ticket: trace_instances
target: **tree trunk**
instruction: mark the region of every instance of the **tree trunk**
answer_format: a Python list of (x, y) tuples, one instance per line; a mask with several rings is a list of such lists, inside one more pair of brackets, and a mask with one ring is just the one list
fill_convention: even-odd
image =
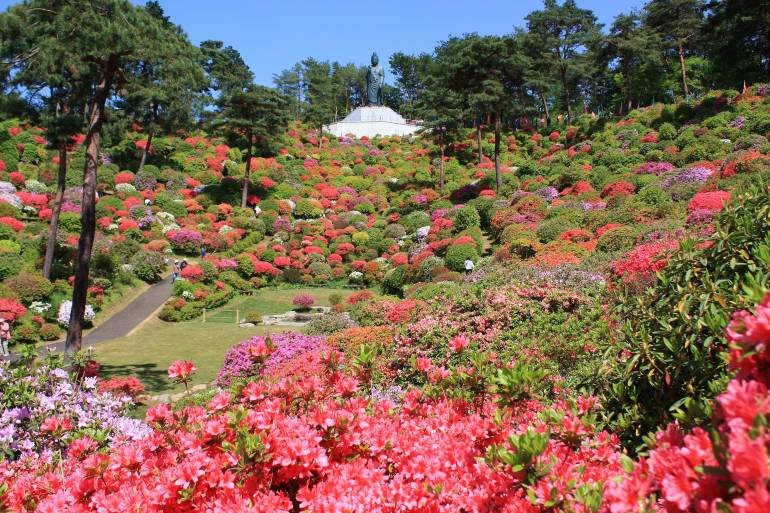
[(570, 122), (572, 121), (572, 115), (571, 100), (569, 92), (568, 85), (566, 77), (566, 73), (563, 69), (561, 74), (562, 80), (562, 84), (566, 105), (568, 117)]
[(150, 112), (150, 118), (149, 122), (147, 126), (148, 135), (146, 144), (144, 149), (142, 155), (138, 169), (141, 170), (144, 165), (145, 165), (147, 157), (150, 151), (152, 141), (154, 134), (154, 123), (157, 117), (157, 105), (152, 105)]
[(632, 77), (630, 71), (626, 74), (626, 90), (627, 100), (626, 105), (627, 103), (627, 112), (631, 111), (633, 107), (633, 102), (632, 81)]
[(251, 165), (252, 151), (253, 139), (251, 133), (248, 136), (249, 145), (247, 150), (243, 189), (242, 192), (242, 196), (241, 207), (246, 208), (247, 204), (249, 183), (250, 181), (250, 171)]
[(57, 189), (55, 197), (55, 201), (51, 219), (47, 244), (43, 267), (43, 275), (46, 279), (50, 278), (56, 244), (58, 225), (66, 184), (67, 160), (67, 151), (66, 140), (62, 140), (59, 146), (59, 164), (57, 182)]
[(495, 114), (495, 145), (494, 149), (495, 167), (496, 189), (499, 195), (502, 185), (502, 181), (500, 161), (500, 149), (501, 127), (501, 110), (499, 107)]
[(689, 96), (689, 93), (687, 81), (685, 60), (684, 53), (684, 47), (680, 45), (678, 49), (679, 57), (681, 68), (682, 80), (685, 99)]
[(445, 172), (444, 157), (445, 151), (443, 138), (439, 145), (440, 153), (440, 163), (439, 170), (440, 174), (439, 179), (439, 190), (443, 193), (445, 182)]
[(88, 132), (85, 139), (86, 155), (84, 170), (81, 220), (82, 230), (79, 240), (76, 268), (69, 324), (65, 347), (65, 355), (79, 351), (82, 346), (82, 334), (89, 282), (89, 269), (95, 233), (95, 194), (101, 131), (104, 119), (105, 104), (110, 93), (120, 57), (112, 54), (107, 60), (101, 62), (101, 76), (95, 90), (90, 112)]
[(478, 152), (478, 159), (480, 165), (483, 161), (482, 137), (480, 116), (477, 113), (476, 118), (476, 133)]
[(144, 165), (145, 165), (148, 153), (149, 153), (152, 140), (154, 134), (154, 130), (151, 125), (148, 132), (147, 142), (142, 154), (138, 169), (141, 170)]
[(543, 105), (546, 122), (548, 124), (550, 120), (550, 115), (549, 108), (547, 103), (547, 99), (542, 91), (538, 91)]

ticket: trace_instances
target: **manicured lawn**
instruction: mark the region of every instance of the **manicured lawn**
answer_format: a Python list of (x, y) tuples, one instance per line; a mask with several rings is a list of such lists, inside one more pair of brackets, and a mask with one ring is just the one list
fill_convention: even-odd
[(240, 318), (244, 318), (249, 311), (255, 311), (262, 315), (282, 314), (293, 309), (292, 300), (297, 294), (311, 294), (315, 299), (315, 305), (324, 306), (330, 306), (329, 297), (334, 294), (341, 295), (344, 300), (356, 290), (350, 289), (344, 289), (309, 287), (301, 288), (271, 288), (261, 289), (256, 295), (237, 297), (226, 305), (207, 314), (207, 319), (223, 322), (235, 322), (235, 309), (239, 310)]
[(185, 387), (169, 382), (166, 369), (174, 360), (183, 359), (192, 361), (198, 369), (192, 380), (192, 385), (211, 382), (222, 364), (224, 355), (229, 347), (254, 335), (261, 335), (267, 332), (273, 333), (298, 329), (294, 327), (270, 326), (259, 326), (252, 328), (242, 328), (235, 324), (235, 309), (240, 310), (241, 319), (251, 310), (257, 311), (262, 315), (283, 313), (292, 309), (291, 301), (295, 295), (305, 293), (313, 295), (317, 305), (329, 305), (329, 296), (337, 292), (345, 298), (355, 291), (349, 289), (307, 288), (279, 288), (263, 289), (253, 296), (238, 297), (223, 307), (208, 314), (206, 323), (200, 320), (178, 323), (168, 323), (155, 319), (148, 321), (130, 336), (101, 343), (95, 346), (97, 360), (102, 364), (102, 375), (107, 378), (113, 376), (136, 376), (142, 381), (150, 395), (181, 392)]
[(99, 344), (95, 346), (97, 360), (101, 363), (103, 377), (108, 378), (112, 376), (136, 376), (143, 382), (149, 394), (172, 393), (183, 391), (185, 386), (174, 384), (168, 380), (167, 369), (171, 362), (180, 359), (191, 360), (199, 370), (193, 377), (191, 384), (208, 383), (215, 379), (216, 373), (223, 361), (224, 354), (233, 344), (247, 339), (251, 336), (264, 334), (269, 329), (273, 332), (286, 330), (277, 326), (248, 328), (241, 328), (234, 324), (192, 322), (170, 323), (154, 319), (147, 322), (132, 335)]

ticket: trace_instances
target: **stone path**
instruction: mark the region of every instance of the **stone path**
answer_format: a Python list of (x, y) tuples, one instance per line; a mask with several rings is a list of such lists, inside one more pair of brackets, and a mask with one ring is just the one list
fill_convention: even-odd
[[(83, 348), (102, 342), (126, 336), (137, 327), (154, 312), (163, 305), (170, 295), (171, 285), (171, 277), (169, 276), (154, 284), (121, 310), (83, 337)], [(61, 341), (41, 346), (41, 353), (48, 349), (58, 352), (63, 352), (65, 343)], [(16, 360), (16, 355), (11, 355), (11, 360)]]

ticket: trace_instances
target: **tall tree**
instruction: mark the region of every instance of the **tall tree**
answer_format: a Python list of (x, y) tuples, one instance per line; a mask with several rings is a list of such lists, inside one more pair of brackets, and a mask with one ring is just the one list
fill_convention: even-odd
[(495, 126), (495, 166), (496, 184), (499, 191), (502, 186), (500, 156), (501, 124), (504, 105), (509, 102), (514, 90), (524, 85), (524, 61), (517, 43), (512, 37), (484, 36), (470, 34), (460, 39), (454, 38), (442, 44), (436, 51), (437, 69), (442, 75), (446, 87), (464, 98), (468, 105), (476, 112), (489, 112), (494, 114)]
[(526, 17), (528, 33), (528, 47), (535, 50), (532, 56), (535, 67), (543, 71), (560, 85), (562, 99), (570, 120), (573, 119), (572, 104), (576, 98), (580, 82), (590, 75), (590, 65), (585, 54), (587, 46), (600, 37), (601, 26), (591, 10), (578, 8), (574, 0), (565, 0), (561, 6), (554, 0), (544, 0), (544, 9), (532, 12)]
[(461, 139), (463, 134), (463, 119), (465, 112), (461, 96), (447, 87), (437, 63), (432, 63), (425, 72), (423, 85), (419, 97), (415, 99), (414, 112), (422, 121), (425, 135), (431, 138), (439, 150), (439, 190), (443, 192), (446, 181), (445, 164), (445, 157), (447, 146), (453, 141)]
[(223, 41), (207, 40), (200, 43), (200, 49), (203, 55), (203, 67), (209, 78), (212, 89), (222, 95), (228, 95), (237, 90), (243, 91), (252, 84), (254, 78), (253, 74), (238, 51), (230, 46), (224, 46)]
[(699, 45), (704, 23), (704, 4), (702, 0), (653, 0), (644, 6), (644, 23), (656, 33), (666, 54), (675, 53), (680, 63), (681, 77), (683, 92), (685, 97), (689, 97), (689, 90), (686, 63), (686, 58)]
[(208, 84), (201, 61), (202, 57), (201, 52), (191, 44), (182, 29), (171, 22), (157, 2), (149, 2), (145, 7), (146, 11), (158, 21), (164, 32), (163, 37), (149, 51), (147, 57), (127, 67), (131, 75), (122, 94), (122, 106), (141, 121), (146, 137), (139, 164), (139, 170), (143, 167), (151, 150), (152, 141), (158, 127), (168, 132), (191, 125), (193, 115), (193, 107), (204, 92)]
[[(625, 94), (625, 107), (627, 112), (633, 109), (634, 93), (634, 76), (641, 65), (646, 62), (651, 62), (656, 59), (653, 34), (641, 25), (641, 17), (636, 13), (622, 14), (616, 17), (601, 47), (601, 53), (608, 64), (614, 65), (622, 77)], [(623, 102), (621, 102), (620, 114), (623, 113)]]
[(324, 124), (329, 122), (334, 118), (337, 100), (332, 74), (332, 65), (327, 61), (321, 62), (308, 58), (302, 62), (303, 68), (303, 84), (304, 96), (307, 101), (307, 105), (303, 113), (303, 120), (318, 128), (318, 146), (321, 147)]
[(251, 162), (255, 152), (255, 147), (260, 147), (270, 153), (273, 140), (285, 131), (291, 114), (291, 98), (274, 89), (253, 84), (244, 91), (235, 91), (221, 100), (222, 114), (221, 123), (227, 131), (245, 139), (246, 149), (246, 157), (241, 206), (246, 209), (250, 182)]
[(415, 56), (397, 52), (390, 57), (389, 64), (395, 79), (395, 83), (399, 90), (403, 107), (401, 113), (409, 118), (414, 118), (416, 108), (415, 104), (419, 101), (427, 86), (426, 81), (433, 59), (430, 54), (424, 53)]
[(762, 82), (770, 82), (770, 0), (712, 0), (706, 5), (708, 16), (705, 31), (706, 41), (720, 85), (736, 87), (736, 81), (744, 80), (749, 83)]
[(39, 32), (27, 26), (26, 9), (12, 9), (0, 17), (0, 54), (15, 64), (7, 69), (9, 75), (13, 72), (10, 82), (24, 91), (28, 103), (39, 107), (38, 117), (45, 130), (49, 145), (58, 152), (57, 186), (49, 229), (42, 271), (44, 277), (50, 278), (56, 244), (59, 218), (65, 189), (68, 165), (67, 150), (72, 136), (83, 131), (84, 124), (82, 106), (87, 101), (89, 84), (85, 84), (80, 78), (90, 72), (79, 56), (64, 53), (58, 48), (38, 44)]
[(299, 121), (301, 114), (302, 90), (302, 66), (298, 63), (291, 68), (284, 70), (281, 73), (273, 75), (273, 83), (281, 93), (294, 99), (294, 120)]

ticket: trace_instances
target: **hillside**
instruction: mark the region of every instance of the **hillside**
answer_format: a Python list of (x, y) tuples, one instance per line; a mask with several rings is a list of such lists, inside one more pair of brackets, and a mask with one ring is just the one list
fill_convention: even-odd
[[(0, 446), (11, 458), (0, 464), (9, 490), (0, 494), (9, 509), (20, 512), (27, 501), (71, 512), (85, 503), (123, 512), (128, 504), (151, 504), (170, 511), (602, 511), (687, 511), (723, 497), (737, 511), (760, 511), (766, 468), (752, 472), (746, 458), (767, 450), (766, 411), (766, 304), (753, 310), (767, 292), (769, 267), (770, 89), (757, 85), (744, 92), (714, 91), (696, 102), (640, 108), (621, 118), (579, 117), (574, 124), (505, 133), (501, 143), (503, 188), (495, 191), (494, 135), (485, 130), (480, 164), (474, 131), (449, 147), (442, 166), (437, 146), (428, 138), (334, 139), (295, 123), (280, 139), (276, 158), (253, 158), (246, 208), (240, 208), (245, 161), (236, 141), (205, 132), (154, 138), (146, 164), (137, 169), (147, 134), (131, 130), (117, 145), (103, 149), (98, 176), (97, 227), (89, 301), (96, 311), (115, 287), (157, 280), (172, 259), (190, 258), (159, 318), (182, 323), (255, 289), (303, 284), (377, 288), (380, 292), (358, 291), (302, 334), (256, 337), (230, 350), (218, 380), (228, 386), (150, 410), (140, 432), (121, 436), (63, 423), (69, 409), (27, 425), (31, 446), (22, 447), (0, 437)], [(0, 125), (0, 313), (14, 319), (17, 345), (58, 338), (80, 229), (78, 184), (85, 150), (73, 140), (54, 269), (50, 282), (38, 276), (54, 192), (57, 157), (47, 148), (44, 130), (13, 119)], [(38, 452), (56, 455), (51, 463), (16, 464), (11, 459)], [(192, 371), (181, 364), (168, 376), (184, 381)], [(22, 401), (25, 392), (10, 388), (9, 401)], [(711, 440), (699, 426), (715, 426)]]

